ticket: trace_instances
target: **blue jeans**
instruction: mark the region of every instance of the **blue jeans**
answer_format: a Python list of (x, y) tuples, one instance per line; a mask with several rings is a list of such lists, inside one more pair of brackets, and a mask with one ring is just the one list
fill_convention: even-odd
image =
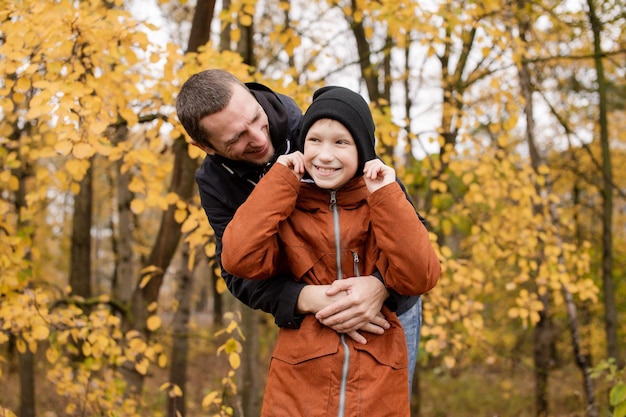
[(403, 327), (407, 344), (408, 355), (409, 393), (411, 396), (412, 388), (412, 382), (416, 364), (418, 349), (418, 344), (420, 339), (420, 335), (422, 323), (422, 300), (420, 296), (418, 300), (409, 310), (398, 316), (398, 317)]

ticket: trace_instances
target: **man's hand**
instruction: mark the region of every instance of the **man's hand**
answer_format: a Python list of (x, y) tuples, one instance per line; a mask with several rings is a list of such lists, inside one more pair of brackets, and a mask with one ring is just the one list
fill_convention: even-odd
[(375, 276), (362, 276), (335, 281), (332, 285), (308, 285), (302, 291), (298, 300), (298, 308), (301, 313), (316, 313), (316, 318), (323, 324), (340, 333), (345, 333), (358, 343), (365, 344), (367, 340), (357, 331), (368, 332), (374, 334), (381, 334), (391, 326), (380, 312), (383, 304), (389, 294), (382, 283)]
[(376, 334), (383, 334), (390, 325), (380, 311), (389, 294), (382, 282), (372, 275), (367, 275), (360, 277), (348, 278), (333, 282), (326, 292), (326, 297), (336, 297), (341, 294), (345, 295), (321, 309), (314, 315), (322, 324), (329, 327), (339, 333), (345, 333), (357, 342), (363, 344), (367, 342), (358, 331)]

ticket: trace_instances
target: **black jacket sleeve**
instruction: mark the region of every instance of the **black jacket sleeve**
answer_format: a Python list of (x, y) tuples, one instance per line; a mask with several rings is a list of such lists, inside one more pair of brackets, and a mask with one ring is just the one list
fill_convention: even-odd
[[(296, 308), (299, 295), (305, 284), (294, 282), (290, 276), (279, 276), (269, 280), (259, 281), (245, 279), (231, 275), (222, 268), (222, 275), (230, 292), (241, 302), (254, 309), (259, 309), (274, 316), (275, 322), (279, 327), (298, 328), (304, 316), (296, 314)], [(205, 161), (196, 173), (196, 181), (198, 185), (202, 206), (214, 231), (216, 240), (216, 256), (221, 268), (222, 236), (224, 231), (237, 209), (251, 192), (251, 188), (246, 188), (246, 183), (234, 178), (227, 170)]]

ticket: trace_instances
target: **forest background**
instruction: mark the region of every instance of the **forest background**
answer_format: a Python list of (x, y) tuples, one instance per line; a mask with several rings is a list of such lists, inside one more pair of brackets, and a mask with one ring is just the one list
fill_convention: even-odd
[(626, 194), (626, 17), (624, 0), (411, 1), (315, 0), (197, 0), (197, 4), (174, 0), (128, 2), (121, 0), (0, 0), (0, 388), (0, 416), (257, 416), (276, 328), (271, 317), (244, 307), (227, 292), (214, 259), (214, 236), (200, 207), (193, 174), (204, 156), (187, 139), (173, 112), (176, 93), (190, 75), (205, 68), (224, 68), (245, 81), (258, 81), (294, 98), (305, 110), (316, 87), (337, 83), (361, 92), (370, 102), (376, 121), (379, 152), (395, 168), (426, 220), (444, 270), (438, 286), (424, 297), (424, 324), (411, 408), (414, 416), (626, 416), (625, 342)]

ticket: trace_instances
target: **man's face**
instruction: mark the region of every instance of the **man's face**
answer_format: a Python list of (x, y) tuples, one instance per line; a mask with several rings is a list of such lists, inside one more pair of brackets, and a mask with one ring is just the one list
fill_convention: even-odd
[(209, 154), (216, 154), (235, 161), (241, 161), (256, 165), (264, 165), (272, 159), (275, 151), (269, 135), (269, 123), (266, 113), (250, 92), (240, 85), (234, 85), (233, 94), (229, 103), (222, 111), (206, 116), (199, 122), (209, 135), (209, 140), (214, 149), (203, 146), (199, 146)]

